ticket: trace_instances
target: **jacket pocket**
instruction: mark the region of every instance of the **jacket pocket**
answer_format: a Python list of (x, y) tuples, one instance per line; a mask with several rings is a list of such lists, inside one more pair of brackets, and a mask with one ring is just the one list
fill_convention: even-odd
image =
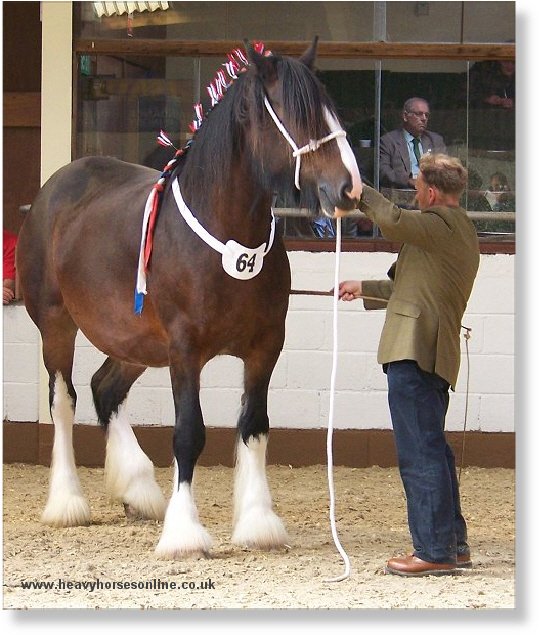
[(390, 305), (388, 308), (394, 313), (405, 316), (414, 318), (418, 318), (421, 314), (421, 310), (419, 306), (413, 303), (403, 300), (396, 298), (392, 298)]

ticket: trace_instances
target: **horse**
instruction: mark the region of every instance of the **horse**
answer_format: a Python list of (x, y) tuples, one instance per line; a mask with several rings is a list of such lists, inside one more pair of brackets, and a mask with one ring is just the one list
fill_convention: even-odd
[[(317, 38), (299, 59), (261, 51), (246, 41), (246, 63), (196, 130), (188, 151), (182, 152), (162, 189), (147, 272), (143, 311), (133, 310), (133, 288), (141, 252), (141, 232), (146, 202), (160, 172), (110, 157), (87, 157), (75, 160), (55, 172), (39, 191), (20, 231), (17, 264), (25, 307), (41, 333), (44, 363), (49, 377), (49, 403), (54, 432), (48, 496), (41, 522), (56, 528), (90, 524), (90, 509), (77, 475), (72, 440), (77, 395), (72, 380), (75, 338), (79, 329), (107, 358), (90, 380), (98, 420), (106, 436), (105, 487), (112, 500), (123, 504), (127, 515), (164, 522), (155, 551), (158, 558), (171, 559), (209, 555), (213, 539), (199, 519), (193, 488), (194, 468), (206, 442), (199, 394), (201, 370), (211, 358), (228, 354), (244, 361), (244, 386), (237, 426), (232, 544), (255, 549), (273, 549), (288, 544), (287, 529), (274, 511), (266, 473), (266, 452), (269, 430), (267, 407), (270, 377), (283, 347), (290, 289), (290, 269), (284, 243), (271, 215), (274, 192), (297, 193), (301, 206), (334, 218), (355, 208), (362, 189), (359, 171), (331, 101), (313, 71)], [(168, 505), (155, 479), (153, 464), (140, 447), (128, 420), (126, 401), (130, 388), (148, 367), (169, 367), (175, 414), (173, 441), (174, 481)], [(194, 232), (197, 228), (215, 241), (210, 245)]]

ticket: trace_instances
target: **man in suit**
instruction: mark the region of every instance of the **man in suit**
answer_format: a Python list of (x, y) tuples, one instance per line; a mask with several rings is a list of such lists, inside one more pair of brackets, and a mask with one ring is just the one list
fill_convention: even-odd
[(373, 189), (364, 185), (359, 208), (380, 227), (384, 238), (404, 244), (385, 281), (346, 281), (339, 284), (339, 297), (345, 301), (367, 296), (364, 308), (388, 308), (378, 350), (378, 360), (387, 375), (389, 404), (401, 476), (407, 498), (408, 522), (414, 548), (413, 555), (389, 559), (386, 568), (387, 573), (410, 576), (454, 573), (457, 568), (471, 565), (466, 526), (461, 510), (454, 455), (445, 438), (444, 430), (450, 387), (454, 390), (460, 365), (460, 338), (461, 322), (479, 266), (479, 248), (475, 227), (458, 203), (467, 181), (467, 172), (458, 159), (440, 153), (422, 156), (417, 183), (417, 201), (420, 212), (399, 208)]
[(403, 189), (415, 189), (416, 178), (419, 171), (419, 159), (423, 154), (432, 153), (447, 153), (443, 137), (437, 133), (426, 130), (430, 114), (428, 101), (418, 97), (412, 97), (403, 104), (402, 118), (403, 122), (402, 127), (384, 134), (380, 140), (380, 186)]

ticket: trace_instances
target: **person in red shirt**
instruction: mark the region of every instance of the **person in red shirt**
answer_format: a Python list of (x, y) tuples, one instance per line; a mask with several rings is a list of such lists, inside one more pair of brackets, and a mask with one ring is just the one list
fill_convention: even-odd
[(3, 232), (3, 304), (5, 305), (11, 303), (15, 298), (15, 281), (16, 277), (15, 258), (15, 252), (17, 240), (17, 236), (14, 234), (4, 229)]

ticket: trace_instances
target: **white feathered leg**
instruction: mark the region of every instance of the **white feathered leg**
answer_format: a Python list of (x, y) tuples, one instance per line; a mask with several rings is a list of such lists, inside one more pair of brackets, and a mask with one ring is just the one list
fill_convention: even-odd
[(51, 409), (51, 414), (54, 425), (54, 435), (48, 500), (41, 518), (42, 522), (48, 525), (59, 527), (86, 525), (90, 523), (90, 510), (89, 505), (82, 492), (76, 469), (72, 440), (72, 435), (74, 420), (74, 403), (68, 392), (67, 384), (58, 371), (55, 378), (53, 403)]
[(267, 435), (260, 434), (258, 438), (251, 437), (246, 445), (239, 437), (237, 449), (235, 476), (234, 507), (234, 526), (232, 538), (232, 542), (237, 545), (263, 549), (269, 549), (284, 546), (288, 541), (287, 533), (282, 522), (272, 509), (272, 502), (266, 476), (266, 457)]
[(162, 534), (155, 551), (158, 557), (164, 559), (179, 559), (191, 556), (204, 555), (208, 553), (212, 545), (212, 539), (206, 530), (199, 521), (197, 509), (193, 498), (192, 485), (186, 482), (181, 483), (178, 488), (178, 467), (175, 461), (174, 489), (166, 513)]
[(112, 415), (108, 424), (105, 466), (105, 487), (112, 500), (123, 503), (129, 516), (148, 519), (163, 520), (165, 514), (166, 502), (161, 490), (155, 480), (153, 464), (140, 447), (126, 415), (125, 404), (121, 404), (117, 413)]

